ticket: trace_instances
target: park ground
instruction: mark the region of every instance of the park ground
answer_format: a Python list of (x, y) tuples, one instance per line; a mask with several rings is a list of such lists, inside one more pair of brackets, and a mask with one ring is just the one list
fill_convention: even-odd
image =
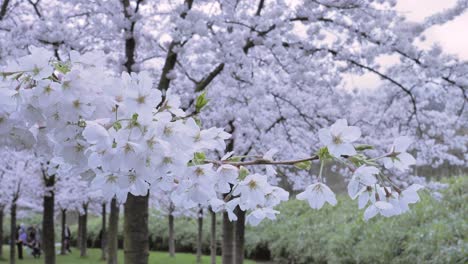
[[(100, 249), (88, 249), (88, 256), (83, 258), (79, 256), (79, 251), (75, 249), (71, 254), (65, 255), (57, 255), (57, 264), (86, 264), (107, 263), (104, 261), (100, 260), (101, 254)], [(179, 253), (173, 258), (169, 257), (168, 252), (157, 252), (151, 251), (150, 254), (149, 263), (172, 264), (189, 264), (196, 263), (196, 258), (195, 254)], [(17, 264), (42, 264), (44, 260), (43, 260), (42, 256), (40, 259), (35, 259), (26, 251), (25, 259), (21, 260), (17, 260)], [(3, 253), (6, 258), (0, 259), (0, 263), (8, 263), (8, 248), (4, 246)], [(210, 264), (210, 256), (202, 256), (202, 264)], [(123, 263), (123, 252), (121, 249), (119, 252), (119, 263)], [(255, 262), (246, 260), (245, 263), (248, 264), (254, 264)], [(217, 263), (221, 263), (221, 258), (222, 257), (218, 256)]]

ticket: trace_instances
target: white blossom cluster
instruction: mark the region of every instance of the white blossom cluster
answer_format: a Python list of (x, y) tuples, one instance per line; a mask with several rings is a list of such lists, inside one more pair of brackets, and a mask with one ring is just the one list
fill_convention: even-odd
[[(279, 212), (272, 208), (288, 198), (289, 194), (284, 190), (271, 184), (266, 175), (250, 172), (240, 165), (236, 166), (230, 152), (219, 161), (208, 161), (204, 153), (224, 152), (229, 134), (218, 128), (202, 129), (195, 119), (186, 115), (180, 107), (180, 99), (169, 91), (163, 94), (153, 86), (153, 81), (147, 72), (124, 74), (116, 77), (106, 71), (102, 59), (102, 54), (96, 53), (81, 54), (71, 51), (69, 61), (56, 61), (48, 50), (32, 47), (29, 55), (11, 61), (1, 70), (3, 77), (0, 87), (0, 131), (6, 143), (33, 148), (49, 159), (49, 174), (64, 173), (75, 175), (93, 174), (92, 187), (101, 190), (106, 200), (115, 196), (124, 202), (128, 193), (135, 195), (147, 195), (148, 191), (154, 194), (170, 194), (171, 202), (177, 207), (190, 209), (199, 206), (210, 206), (215, 211), (227, 210), (231, 220), (237, 220), (233, 210), (238, 206), (241, 210), (248, 211), (247, 221), (255, 226), (265, 218), (274, 219)], [(411, 141), (405, 137), (397, 138), (389, 152), (379, 158), (369, 159), (357, 150), (354, 144), (361, 136), (360, 128), (348, 125), (346, 120), (341, 119), (329, 128), (322, 128), (318, 134), (321, 142), (325, 147), (319, 150), (318, 156), (322, 163), (332, 158), (351, 166), (359, 164), (349, 185), (350, 198), (359, 198), (360, 207), (365, 207), (370, 201), (371, 205), (365, 211), (366, 220), (379, 213), (385, 216), (398, 214), (408, 210), (408, 205), (418, 200), (417, 190), (421, 187), (414, 185), (402, 192), (394, 186), (388, 187), (383, 184), (391, 180), (385, 180), (377, 168), (376, 160), (381, 160), (387, 168), (406, 169), (416, 161), (406, 151)], [(320, 208), (327, 202), (333, 205), (337, 202), (334, 194), (323, 182), (320, 173), (320, 182), (310, 186), (296, 198), (303, 200), (308, 200), (312, 208)], [(269, 151), (262, 158), (263, 164), (271, 162), (274, 151)], [(266, 166), (267, 171), (274, 171), (270, 164)]]
[[(374, 158), (368, 158), (363, 155), (359, 155), (352, 143), (360, 137), (362, 131), (357, 127), (348, 125), (346, 120), (340, 119), (329, 128), (320, 129), (319, 134), (321, 143), (326, 146), (331, 158), (339, 160), (346, 159), (351, 161), (349, 165), (347, 161), (341, 161), (350, 166), (353, 172), (353, 176), (348, 185), (348, 194), (353, 199), (358, 198), (359, 210), (367, 206), (364, 215), (364, 219), (367, 220), (379, 214), (387, 217), (404, 213), (409, 210), (409, 204), (415, 203), (420, 200), (417, 193), (423, 186), (418, 184), (414, 184), (402, 191), (386, 176), (382, 172), (379, 168), (378, 160), (380, 160), (384, 167), (388, 169), (395, 167), (400, 170), (406, 170), (412, 165), (416, 163), (415, 159), (406, 151), (411, 143), (411, 138), (404, 136), (395, 139), (393, 144), (385, 155)], [(305, 191), (297, 195), (297, 199), (302, 200), (307, 200), (312, 208), (319, 209), (326, 203), (333, 205), (338, 204), (335, 195), (331, 189), (322, 182), (318, 182), (307, 187)], [(351, 165), (360, 165), (356, 170)]]

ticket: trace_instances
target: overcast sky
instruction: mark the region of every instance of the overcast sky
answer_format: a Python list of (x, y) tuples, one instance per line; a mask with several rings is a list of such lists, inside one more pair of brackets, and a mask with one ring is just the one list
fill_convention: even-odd
[[(464, 13), (455, 19), (441, 26), (434, 26), (425, 32), (426, 40), (417, 44), (424, 48), (429, 48), (435, 43), (439, 43), (445, 52), (456, 55), (465, 60), (468, 60), (468, 12)], [(428, 16), (442, 11), (455, 5), (456, 0), (399, 0), (396, 8), (411, 21), (421, 22)], [(378, 87), (381, 80), (377, 75), (370, 73), (362, 76), (350, 76), (345, 79), (345, 87), (349, 89), (357, 88), (360, 89), (370, 89)], [(381, 61), (384, 63), (393, 61), (390, 59), (386, 58)]]
[[(420, 44), (426, 47), (431, 46), (434, 42), (438, 42), (444, 49), (447, 52), (459, 55), (463, 59), (468, 60), (468, 12), (466, 12), (454, 20), (441, 26), (437, 26), (432, 28), (426, 32), (427, 40)], [(456, 2), (456, 0), (399, 0), (398, 2), (397, 9), (405, 15), (409, 20), (416, 21), (421, 21), (426, 17), (440, 11), (453, 6)]]

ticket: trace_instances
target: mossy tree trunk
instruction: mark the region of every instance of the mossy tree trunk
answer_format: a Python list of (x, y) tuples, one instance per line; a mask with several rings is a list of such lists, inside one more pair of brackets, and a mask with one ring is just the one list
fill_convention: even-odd
[(106, 203), (103, 203), (102, 206), (102, 220), (101, 235), (100, 240), (101, 238), (101, 260), (106, 260), (106, 248), (107, 236), (106, 217), (107, 212), (106, 211)]
[(11, 205), (10, 208), (10, 259), (9, 263), (11, 264), (15, 264), (16, 262), (16, 243), (17, 239), (16, 234), (16, 200), (13, 200)]
[(3, 258), (3, 240), (4, 234), (3, 235), (4, 228), (3, 230), (4, 213), (4, 206), (0, 206), (0, 259)]
[(202, 246), (203, 228), (203, 208), (200, 208), (198, 214), (198, 225), (197, 242), (196, 261), (197, 263), (201, 263), (202, 253)]
[(44, 196), (43, 207), (43, 218), (42, 225), (43, 235), (42, 240), (44, 256), (44, 264), (56, 264), (55, 243), (54, 215), (54, 209), (55, 195), (53, 189), (55, 182), (55, 175), (47, 176), (45, 170), (43, 170), (43, 175), (45, 186), (49, 189), (48, 193)]
[(125, 264), (148, 264), (149, 250), (148, 214), (148, 205), (149, 195), (143, 196), (135, 196), (129, 193), (124, 208), (124, 256)]
[(229, 219), (227, 212), (223, 212), (223, 224), (222, 228), (223, 232), (222, 241), (222, 264), (233, 264), (234, 262), (234, 225)]
[(82, 218), (81, 219), (81, 226), (80, 247), (80, 257), (86, 257), (87, 255), (87, 224), (88, 208), (88, 204), (83, 204), (83, 207), (84, 213), (78, 217)]
[(174, 217), (172, 214), (172, 212), (170, 212), (168, 216), (169, 230), (169, 236), (168, 241), (169, 253), (170, 257), (175, 257), (175, 242), (174, 223)]
[(82, 219), (79, 214), (78, 217), (77, 232), (76, 247), (79, 249), (81, 245), (81, 240), (82, 230), (81, 232), (82, 226)]
[(216, 264), (217, 249), (216, 232), (216, 213), (210, 210), (211, 214), (211, 232), (210, 246), (211, 264)]
[(109, 223), (108, 231), (107, 246), (107, 263), (110, 264), (118, 264), (118, 258), (117, 254), (118, 250), (118, 233), (119, 211), (119, 205), (116, 199), (117, 198), (113, 198), (111, 202), (110, 208)]
[(236, 209), (236, 214), (238, 218), (236, 222), (235, 223), (235, 230), (234, 235), (235, 233), (234, 258), (234, 264), (243, 264), (244, 259), (244, 255), (245, 233), (245, 211), (240, 210), (239, 206)]
[[(60, 253), (61, 255), (65, 255), (66, 253), (65, 236), (66, 232), (66, 209), (62, 209), (61, 212), (61, 249)], [(69, 244), (69, 241), (68, 242)]]

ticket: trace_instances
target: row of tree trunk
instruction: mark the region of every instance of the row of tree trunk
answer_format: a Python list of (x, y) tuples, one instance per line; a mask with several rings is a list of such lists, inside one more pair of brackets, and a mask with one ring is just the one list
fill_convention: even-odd
[[(124, 240), (125, 264), (144, 264), (148, 263), (149, 250), (148, 245), (148, 203), (146, 197), (133, 196), (125, 206)], [(227, 213), (223, 213), (222, 264), (243, 264), (244, 254), (245, 212), (236, 209), (238, 220), (234, 222), (229, 221)], [(106, 210), (106, 205), (102, 204), (102, 217), (101, 246), (102, 250), (101, 259), (107, 259), (107, 264), (117, 264), (119, 207), (117, 202), (114, 198), (110, 203), (109, 227), (107, 231)], [(54, 195), (52, 193), (44, 197), (43, 246), (46, 264), (55, 264), (55, 252), (50, 250), (50, 244), (54, 245), (54, 220), (53, 213)], [(78, 230), (77, 245), (80, 251), (80, 256), (84, 257), (87, 253), (87, 204), (83, 205), (84, 214), (80, 215), (78, 221)], [(16, 206), (14, 202), (10, 209), (11, 224), (10, 245), (10, 263), (14, 264), (16, 257)], [(216, 214), (210, 210), (211, 219), (210, 238), (210, 258), (212, 264), (216, 263), (217, 250), (216, 231)], [(197, 246), (197, 263), (201, 263), (203, 230), (203, 209), (199, 209), (197, 221), (198, 225)], [(169, 253), (171, 257), (175, 257), (175, 244), (174, 217), (169, 213)], [(65, 254), (66, 210), (61, 211), (61, 229), (62, 237), (61, 254)], [(0, 207), (0, 237), (3, 237), (3, 220), (4, 210)], [(131, 207), (138, 208), (139, 214), (133, 214), (133, 210), (127, 210)], [(0, 242), (0, 255), (2, 251)]]

